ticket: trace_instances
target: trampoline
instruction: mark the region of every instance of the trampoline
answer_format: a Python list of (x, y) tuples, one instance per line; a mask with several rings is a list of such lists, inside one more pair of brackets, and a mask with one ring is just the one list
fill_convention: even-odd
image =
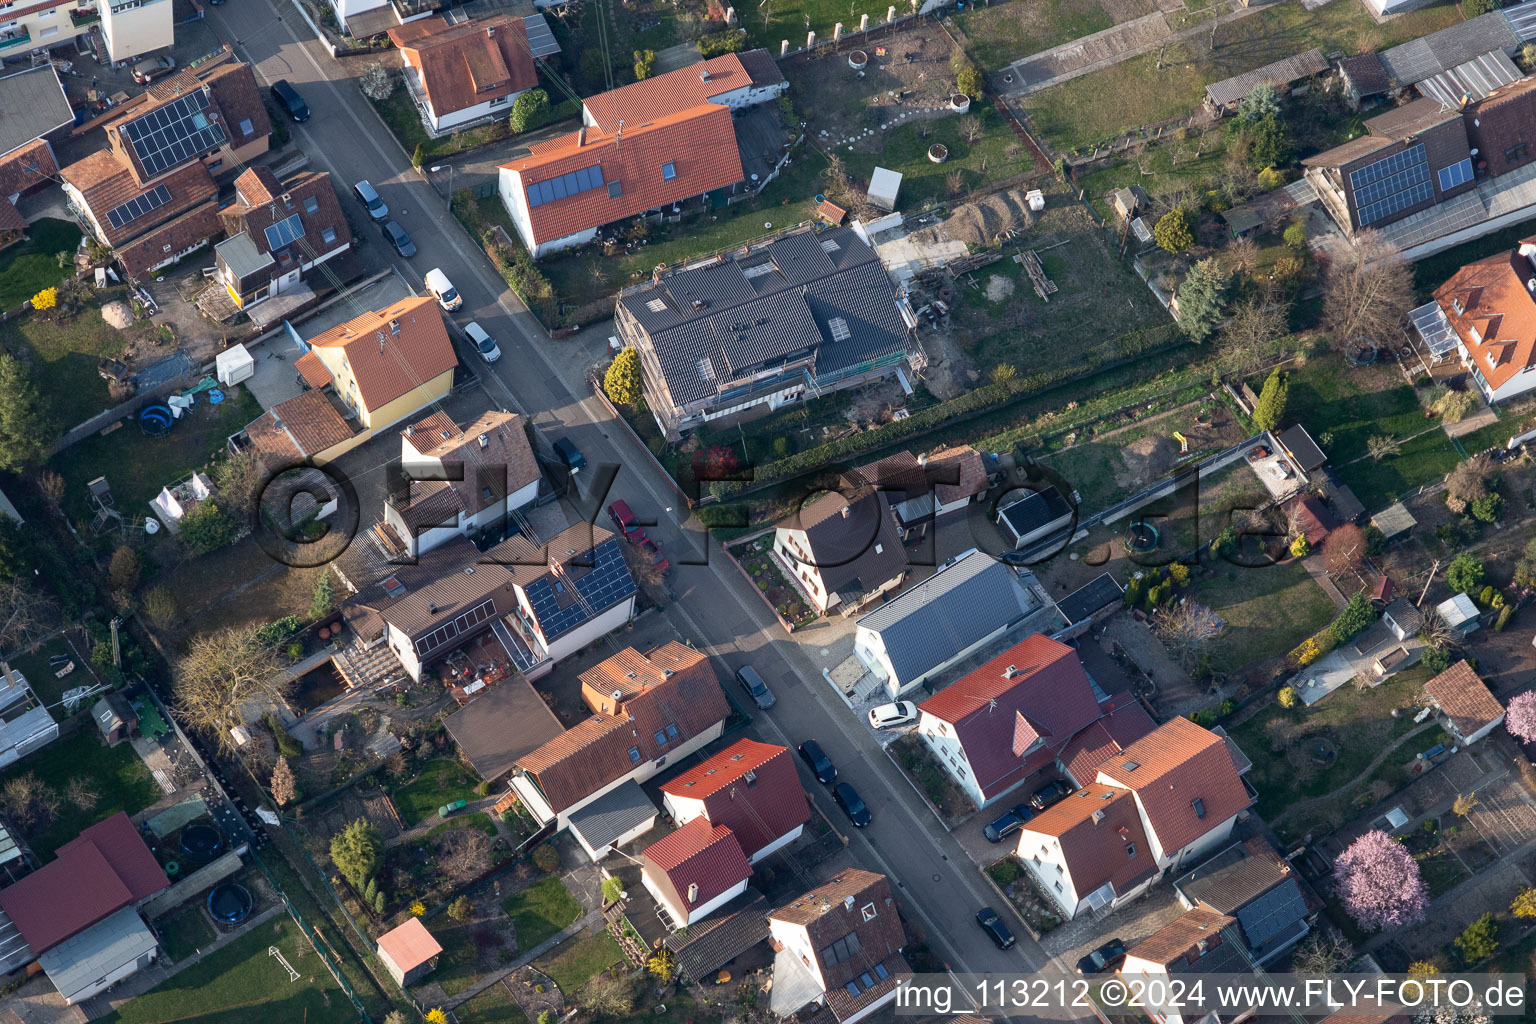
[(174, 422), (174, 417), (169, 407), (161, 404), (154, 404), (146, 407), (139, 413), (139, 421), (142, 431), (147, 435), (155, 437), (166, 435), (171, 429)]
[(186, 826), (182, 829), (180, 837), (180, 848), (189, 858), (204, 862), (213, 858), (222, 847), (223, 837), (219, 830), (208, 824), (197, 822)]
[(1157, 548), (1160, 542), (1159, 532), (1155, 527), (1144, 521), (1135, 521), (1127, 528), (1125, 542), (1127, 549), (1134, 553), (1144, 553), (1149, 552)]
[(249, 915), (253, 906), (253, 898), (246, 888), (236, 883), (226, 882), (215, 887), (208, 893), (207, 906), (210, 913), (218, 922), (232, 924), (241, 921)]

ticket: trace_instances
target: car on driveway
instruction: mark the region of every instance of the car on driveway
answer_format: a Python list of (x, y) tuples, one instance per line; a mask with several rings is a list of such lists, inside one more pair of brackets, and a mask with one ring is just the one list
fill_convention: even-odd
[(367, 179), (355, 183), (353, 190), (355, 195), (368, 213), (371, 220), (378, 222), (388, 219), (389, 209), (375, 189)]
[(1034, 816), (1034, 810), (1025, 804), (1019, 804), (983, 827), (984, 837), (990, 842), (999, 842), (1020, 828)]
[(1100, 973), (1114, 968), (1124, 957), (1128, 948), (1120, 938), (1116, 937), (1082, 957), (1076, 964), (1076, 973), (1081, 974), (1091, 974)]
[(492, 363), (498, 360), (501, 356), (498, 344), (478, 323), (472, 321), (465, 326), (465, 335), (472, 342), (483, 359), (488, 363)]
[(175, 59), (167, 55), (163, 55), (158, 57), (146, 59), (138, 62), (132, 67), (132, 75), (135, 81), (140, 84), (148, 84), (159, 78), (171, 73), (178, 67)]
[(999, 948), (1005, 950), (1011, 947), (1016, 943), (1016, 939), (1007, 925), (993, 908), (988, 906), (981, 909), (976, 916), (977, 922)]
[(877, 706), (869, 711), (868, 718), (871, 727), (878, 730), (905, 724), (916, 719), (918, 715), (916, 705), (909, 701), (897, 701)]
[(621, 500), (616, 500), (607, 507), (607, 512), (611, 520), (627, 541), (634, 543), (647, 537), (636, 517), (625, 501)]
[(1034, 791), (1030, 798), (1029, 805), (1038, 811), (1043, 811), (1068, 796), (1073, 791), (1073, 787), (1065, 781), (1058, 778)]
[(586, 464), (586, 459), (570, 439), (562, 437), (554, 442), (553, 447), (565, 466), (573, 473), (579, 472)]
[(388, 242), (402, 258), (408, 259), (416, 255), (416, 248), (408, 233), (394, 220), (388, 220), (381, 227), (381, 231)]
[(833, 799), (847, 815), (851, 823), (857, 828), (866, 827), (872, 819), (872, 814), (853, 787), (848, 782), (839, 782), (832, 789)]
[(286, 79), (275, 81), (271, 88), (271, 94), (276, 102), (288, 115), (294, 122), (303, 122), (308, 120), (310, 116), (310, 111), (305, 101), (298, 92)]
[(800, 757), (814, 774), (818, 782), (825, 784), (832, 784), (837, 779), (837, 769), (815, 739), (810, 739), (799, 745), (798, 750)]
[(752, 699), (755, 705), (762, 710), (766, 710), (774, 706), (776, 700), (772, 692), (758, 673), (750, 666), (744, 666), (736, 671), (736, 677), (739, 683)]

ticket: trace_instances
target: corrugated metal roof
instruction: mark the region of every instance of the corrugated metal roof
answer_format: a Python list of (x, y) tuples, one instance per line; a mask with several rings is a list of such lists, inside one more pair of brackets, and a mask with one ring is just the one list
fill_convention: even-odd
[(1505, 16), (1512, 29), (1523, 43), (1536, 40), (1536, 2), (1527, 2), (1507, 7), (1500, 12)]
[(70, 1001), (122, 967), (153, 951), (159, 943), (132, 907), (125, 907), (95, 925), (52, 948), (39, 957), (39, 963), (61, 995)]
[(1206, 86), (1207, 100), (1222, 107), (1237, 103), (1256, 86), (1263, 84), (1287, 85), (1292, 82), (1328, 70), (1329, 64), (1319, 49), (1314, 48), (1305, 52), (1291, 56), (1256, 69)]
[(1521, 40), (1503, 11), (1494, 11), (1389, 49), (1380, 54), (1382, 64), (1400, 86), (1415, 84), (1493, 51), (1510, 51), (1519, 45)]
[(1486, 98), (1496, 89), (1517, 81), (1522, 75), (1510, 58), (1501, 51), (1492, 51), (1418, 83), (1417, 87), (1422, 94), (1438, 101), (1445, 107), (1453, 109), (1465, 102)]

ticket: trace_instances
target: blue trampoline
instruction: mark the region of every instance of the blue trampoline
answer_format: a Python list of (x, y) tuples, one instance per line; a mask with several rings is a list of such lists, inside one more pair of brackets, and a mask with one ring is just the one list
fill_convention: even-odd
[(236, 883), (227, 882), (214, 887), (209, 893), (207, 900), (207, 907), (211, 915), (219, 922), (231, 924), (244, 920), (249, 914), (253, 906), (253, 898), (246, 888)]
[(139, 413), (139, 421), (142, 431), (147, 435), (156, 437), (168, 434), (174, 422), (174, 417), (169, 407), (161, 404), (154, 404), (146, 407)]

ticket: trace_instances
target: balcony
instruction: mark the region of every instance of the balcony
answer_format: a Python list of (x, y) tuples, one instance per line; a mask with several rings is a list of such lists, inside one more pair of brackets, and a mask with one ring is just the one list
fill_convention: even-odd
[(25, 28), (0, 36), (0, 52), (15, 47), (30, 42), (30, 33), (28, 29)]
[(72, 25), (77, 28), (83, 27), (101, 21), (101, 15), (97, 8), (72, 9), (69, 14)]
[(448, 6), (448, 0), (392, 0), (393, 5), (399, 17), (402, 22), (443, 9)]

